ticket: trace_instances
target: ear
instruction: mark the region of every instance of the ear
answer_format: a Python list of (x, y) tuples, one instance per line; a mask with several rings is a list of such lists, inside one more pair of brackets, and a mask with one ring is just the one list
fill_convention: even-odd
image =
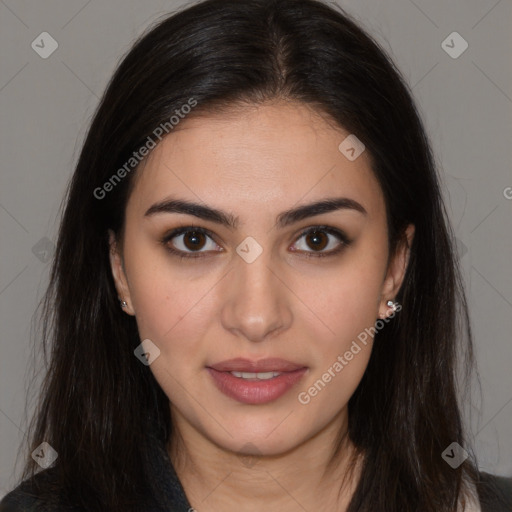
[(406, 271), (409, 260), (410, 252), (415, 230), (415, 226), (411, 223), (406, 229), (402, 238), (397, 246), (394, 254), (388, 265), (386, 276), (383, 284), (380, 304), (379, 307), (379, 317), (384, 318), (394, 311), (390, 308), (386, 303), (390, 300), (394, 300), (399, 291), (405, 276)]
[(133, 309), (128, 284), (125, 273), (121, 252), (114, 232), (109, 229), (109, 255), (111, 268), (119, 300), (127, 302), (127, 306), (121, 309), (132, 316), (136, 315)]

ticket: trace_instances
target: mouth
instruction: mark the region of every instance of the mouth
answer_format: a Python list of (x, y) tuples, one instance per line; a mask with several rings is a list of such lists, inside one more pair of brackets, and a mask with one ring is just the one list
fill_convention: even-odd
[(285, 394), (300, 381), (309, 368), (302, 365), (279, 359), (269, 359), (254, 361), (238, 358), (208, 366), (207, 369), (217, 389), (227, 396), (241, 403), (254, 405), (268, 403), (278, 399)]

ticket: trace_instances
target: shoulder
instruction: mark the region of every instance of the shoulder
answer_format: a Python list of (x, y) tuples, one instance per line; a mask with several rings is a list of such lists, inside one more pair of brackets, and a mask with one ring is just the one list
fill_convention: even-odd
[[(78, 484), (74, 484), (71, 490), (65, 488), (62, 475), (56, 471), (55, 466), (44, 470), (21, 482), (0, 501), (0, 512), (90, 512), (94, 510), (104, 510), (94, 496), (92, 500), (84, 502), (84, 497), (91, 498), (90, 487)], [(141, 502), (131, 503), (131, 510), (144, 510), (144, 512), (164, 512), (155, 502), (153, 496), (144, 493), (139, 497)]]
[[(48, 489), (54, 486), (55, 476), (51, 468), (37, 474), (31, 479), (24, 481), (0, 501), (0, 512), (62, 512), (66, 510), (58, 500), (58, 493), (50, 493), (54, 499), (40, 500), (40, 488)], [(512, 477), (506, 477), (480, 472), (478, 481), (476, 483), (482, 512), (512, 512)]]
[(37, 496), (30, 492), (30, 487), (25, 481), (6, 495), (0, 502), (0, 512), (30, 512), (40, 510), (40, 504)]
[(489, 474), (484, 472), (479, 472), (479, 479), (476, 483), (482, 509), (482, 512), (508, 512), (512, 511), (512, 477), (507, 477)]
[[(57, 511), (61, 512), (65, 510), (60, 502), (60, 493), (56, 492), (56, 480), (53, 468), (48, 468), (36, 474), (31, 478), (23, 481), (13, 490), (6, 495), (0, 502), (0, 512), (50, 512)], [(40, 497), (44, 494), (44, 498)], [(43, 488), (45, 492), (42, 493)]]

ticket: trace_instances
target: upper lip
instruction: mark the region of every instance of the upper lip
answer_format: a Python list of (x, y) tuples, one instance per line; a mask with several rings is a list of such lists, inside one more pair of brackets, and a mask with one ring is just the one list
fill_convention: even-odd
[(279, 358), (269, 358), (256, 361), (242, 358), (235, 358), (210, 365), (209, 367), (219, 371), (227, 372), (234, 371), (257, 373), (273, 371), (278, 372), (290, 372), (306, 367), (303, 365), (298, 364)]

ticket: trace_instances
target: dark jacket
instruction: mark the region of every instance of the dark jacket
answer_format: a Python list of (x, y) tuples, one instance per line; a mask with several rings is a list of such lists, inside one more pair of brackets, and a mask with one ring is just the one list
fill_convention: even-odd
[[(148, 436), (153, 440), (148, 442), (146, 470), (150, 476), (149, 480), (152, 488), (147, 490), (147, 497), (139, 510), (146, 512), (191, 512), (195, 511), (190, 505), (165, 448), (164, 442), (153, 436)], [(19, 485), (0, 502), (0, 512), (78, 512), (77, 508), (67, 506), (61, 502), (58, 493), (54, 493), (51, 503), (41, 503), (36, 494), (33, 490), (31, 480), (26, 480)], [(482, 512), (512, 512), (512, 478), (499, 477), (481, 472), (478, 487), (481, 502)], [(45, 486), (49, 485), (55, 487), (55, 473), (53, 467), (44, 470), (34, 476)]]

